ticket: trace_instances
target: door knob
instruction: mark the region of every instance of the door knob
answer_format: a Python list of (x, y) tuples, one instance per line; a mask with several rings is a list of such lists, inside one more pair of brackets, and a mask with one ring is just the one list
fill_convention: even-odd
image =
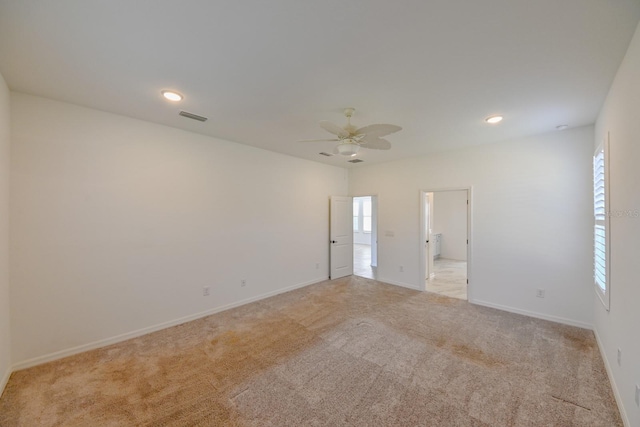
[(337, 241), (333, 240), (330, 242), (334, 244), (338, 242)]

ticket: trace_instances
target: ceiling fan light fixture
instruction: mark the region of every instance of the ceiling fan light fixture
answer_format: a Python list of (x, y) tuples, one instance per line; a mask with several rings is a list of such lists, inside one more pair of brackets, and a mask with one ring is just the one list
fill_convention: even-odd
[(161, 92), (164, 98), (170, 101), (177, 102), (182, 100), (183, 96), (177, 92), (168, 90), (163, 90)]
[(349, 142), (343, 142), (337, 146), (338, 153), (341, 155), (345, 156), (354, 157), (358, 152), (360, 148), (357, 144)]

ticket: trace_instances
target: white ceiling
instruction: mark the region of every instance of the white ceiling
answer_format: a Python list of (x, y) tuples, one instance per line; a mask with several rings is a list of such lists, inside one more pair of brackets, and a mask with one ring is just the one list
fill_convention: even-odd
[[(317, 154), (334, 148), (331, 142), (297, 144), (295, 140), (330, 136), (316, 124), (323, 119), (343, 124), (342, 108), (356, 107), (353, 124), (393, 123), (405, 129), (388, 137), (394, 147), (389, 151), (364, 150), (360, 156), (368, 164), (546, 132), (563, 123), (575, 127), (593, 123), (640, 18), (640, 0), (627, 0), (332, 0), (314, 1), (292, 0), (74, 0), (0, 0), (0, 71), (12, 90), (61, 100), (334, 165), (351, 166), (343, 156), (324, 157)], [(186, 96), (179, 105), (162, 100), (160, 90), (173, 88)], [(210, 118), (204, 124), (177, 115), (180, 108)], [(496, 112), (505, 115), (504, 123), (489, 127), (482, 119)]]

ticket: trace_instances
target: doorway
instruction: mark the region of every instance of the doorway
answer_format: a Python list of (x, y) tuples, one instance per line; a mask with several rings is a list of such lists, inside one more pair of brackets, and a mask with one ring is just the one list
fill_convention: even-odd
[(378, 255), (377, 240), (377, 198), (375, 195), (365, 196), (353, 197), (353, 247), (354, 275), (372, 279), (377, 279), (377, 259)]
[(421, 263), (422, 279), (424, 283), (424, 290), (455, 298), (468, 300), (469, 286), (470, 245), (471, 189), (446, 189), (448, 190), (421, 191)]

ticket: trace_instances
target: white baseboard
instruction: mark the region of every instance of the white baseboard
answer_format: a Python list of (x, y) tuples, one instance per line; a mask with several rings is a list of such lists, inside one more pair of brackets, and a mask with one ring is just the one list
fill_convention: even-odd
[(409, 289), (421, 291), (421, 289), (415, 285), (403, 282), (401, 282), (390, 280), (381, 277), (375, 280), (377, 280), (377, 281), (402, 287), (409, 288)]
[(253, 297), (201, 312), (158, 324), (133, 331), (119, 335), (51, 353), (26, 360), (14, 364), (7, 375), (7, 379), (11, 372), (32, 367), (59, 359), (124, 341), (164, 329), (195, 320), (214, 314), (283, 293), (307, 286), (327, 280), (326, 276), (273, 291)]
[(593, 330), (593, 325), (585, 322), (575, 320), (547, 314), (530, 311), (508, 306), (493, 303), (485, 301), (469, 298), (469, 302), (473, 304), (484, 306), (501, 310), (536, 318), (578, 327), (586, 329)]
[(625, 427), (631, 427), (630, 422), (624, 408), (623, 402), (614, 378), (612, 369), (601, 341), (596, 328), (593, 328), (593, 330), (600, 353), (604, 363), (605, 367), (614, 395), (622, 420)]
[(7, 384), (10, 377), (13, 371), (14, 370), (10, 367), (9, 367), (4, 374), (0, 380), (0, 397), (1, 397)]

